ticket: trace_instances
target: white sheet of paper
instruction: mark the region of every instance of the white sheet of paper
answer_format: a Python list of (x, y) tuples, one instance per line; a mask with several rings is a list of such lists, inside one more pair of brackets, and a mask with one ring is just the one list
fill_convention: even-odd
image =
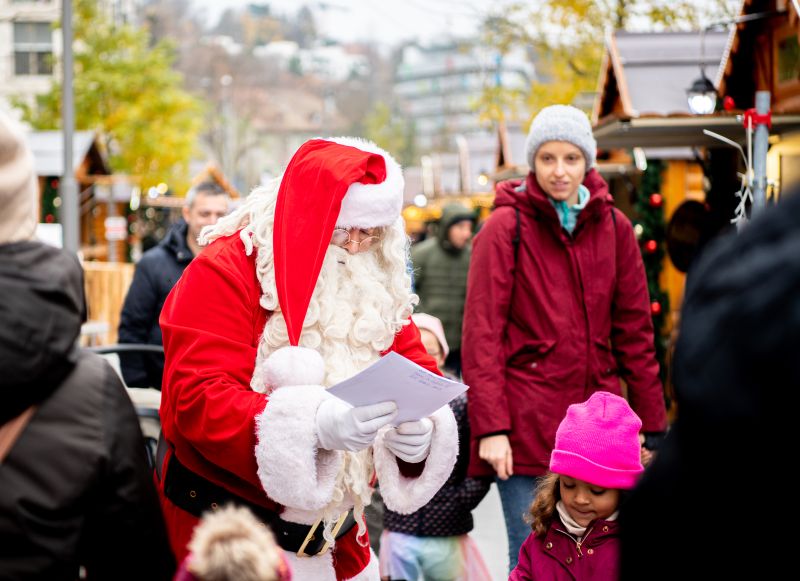
[(395, 401), (399, 411), (392, 423), (395, 426), (407, 421), (414, 421), (426, 417), (468, 389), (466, 385), (434, 374), (397, 353), (391, 352), (372, 365), (354, 376), (331, 387), (328, 392), (356, 407), (388, 401)]

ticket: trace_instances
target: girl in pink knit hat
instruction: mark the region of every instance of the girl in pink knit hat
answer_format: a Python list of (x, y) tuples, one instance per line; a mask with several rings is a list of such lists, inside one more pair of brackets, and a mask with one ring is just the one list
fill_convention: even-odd
[(624, 398), (602, 391), (593, 394), (587, 401), (570, 406), (556, 433), (555, 446), (550, 459), (550, 470), (539, 482), (537, 495), (530, 509), (532, 532), (520, 549), (518, 564), (509, 577), (509, 581), (524, 581), (537, 579), (594, 580), (617, 580), (619, 576), (619, 537), (617, 511), (622, 494), (633, 486), (643, 470), (640, 455), (639, 433), (642, 423)]

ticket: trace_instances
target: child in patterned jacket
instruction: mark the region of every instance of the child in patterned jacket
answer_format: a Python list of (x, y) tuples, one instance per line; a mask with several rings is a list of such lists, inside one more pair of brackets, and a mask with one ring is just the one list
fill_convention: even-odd
[[(381, 537), (380, 568), (382, 580), (395, 580), (415, 581), (422, 579), (435, 579), (439, 581), (483, 581), (491, 577), (477, 547), (468, 534), (473, 528), (472, 512), (489, 490), (491, 479), (474, 479), (466, 476), (469, 459), (469, 427), (466, 410), (466, 393), (449, 402), (458, 424), (460, 450), (457, 462), (447, 482), (428, 504), (412, 514), (402, 515), (387, 509), (384, 514), (384, 531)], [(448, 347), (440, 319), (427, 314), (417, 313), (412, 315), (412, 319), (419, 329), (425, 348), (441, 368), (448, 354)]]

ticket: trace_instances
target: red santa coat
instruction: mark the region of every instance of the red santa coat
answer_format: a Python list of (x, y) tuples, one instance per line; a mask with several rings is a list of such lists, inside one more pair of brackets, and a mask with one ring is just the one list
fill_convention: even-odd
[[(238, 234), (220, 239), (205, 249), (187, 268), (167, 299), (160, 318), (165, 350), (165, 367), (160, 414), (164, 438), (172, 445), (168, 455), (175, 454), (190, 470), (256, 504), (279, 512), (282, 507), (267, 497), (257, 474), (255, 420), (266, 408), (268, 396), (250, 390), (250, 381), (254, 371), (257, 347), (269, 314), (260, 305), (261, 289), (256, 275), (255, 254), (248, 256)], [(349, 579), (364, 569), (370, 558), (369, 547), (362, 547), (355, 539), (357, 526), (337, 542), (333, 556), (337, 579)], [(179, 562), (187, 555), (186, 547), (198, 519), (170, 503), (161, 492), (162, 504), (173, 550)], [(396, 337), (390, 349), (438, 374), (435, 361), (425, 352), (417, 327), (411, 322)]]

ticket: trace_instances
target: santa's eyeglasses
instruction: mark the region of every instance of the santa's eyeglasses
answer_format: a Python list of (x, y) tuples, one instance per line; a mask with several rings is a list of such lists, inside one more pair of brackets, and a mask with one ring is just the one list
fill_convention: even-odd
[[(338, 228), (333, 231), (331, 240), (331, 244), (344, 248), (348, 247), (351, 243), (355, 243), (359, 252), (364, 251), (381, 241), (381, 238), (373, 233), (373, 230), (357, 229), (347, 230)], [(361, 240), (354, 239), (351, 235), (351, 231), (361, 237)]]

